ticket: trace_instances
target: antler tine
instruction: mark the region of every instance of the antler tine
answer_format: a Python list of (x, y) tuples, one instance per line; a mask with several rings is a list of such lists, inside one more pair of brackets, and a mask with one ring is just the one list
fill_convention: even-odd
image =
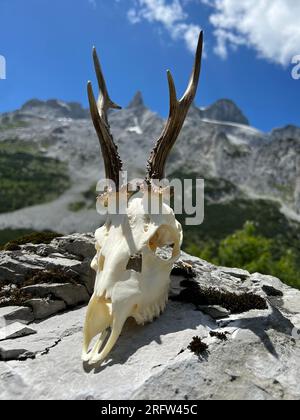
[(100, 93), (99, 98), (97, 103), (94, 95), (91, 82), (88, 82), (87, 90), (92, 120), (99, 139), (105, 168), (106, 178), (114, 182), (118, 191), (119, 187), (119, 173), (122, 169), (122, 162), (118, 153), (118, 149), (113, 139), (108, 122), (107, 112), (110, 108), (115, 109), (121, 109), (121, 107), (115, 104), (110, 98), (107, 89), (104, 77), (95, 47), (93, 49), (93, 59)]
[(103, 118), (107, 121), (107, 111), (109, 108), (114, 109), (122, 109), (122, 107), (114, 103), (109, 97), (107, 89), (106, 84), (101, 67), (98, 57), (97, 52), (95, 47), (93, 47), (93, 58), (95, 70), (99, 88), (99, 90), (102, 95), (99, 95), (98, 104), (100, 115)]
[(190, 105), (193, 101), (195, 97), (197, 90), (200, 75), (201, 69), (201, 64), (203, 45), (203, 31), (200, 32), (200, 33), (196, 51), (194, 66), (192, 72), (189, 83), (187, 89), (185, 93), (181, 99), (180, 102), (184, 102), (185, 101)]
[(169, 117), (161, 135), (151, 153), (148, 163), (148, 174), (146, 178), (147, 182), (150, 183), (152, 178), (160, 180), (164, 178), (164, 171), (166, 160), (180, 132), (186, 117), (188, 111), (196, 95), (201, 69), (201, 63), (203, 44), (203, 33), (201, 30), (199, 37), (196, 53), (194, 66), (187, 89), (181, 99), (178, 102), (174, 81), (170, 71), (167, 72), (170, 98), (170, 106)]

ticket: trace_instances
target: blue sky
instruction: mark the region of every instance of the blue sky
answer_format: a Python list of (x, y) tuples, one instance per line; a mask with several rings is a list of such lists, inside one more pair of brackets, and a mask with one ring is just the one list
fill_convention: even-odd
[(87, 107), (86, 84), (88, 79), (95, 80), (91, 56), (92, 45), (97, 47), (112, 99), (121, 105), (126, 106), (137, 90), (142, 90), (146, 105), (163, 116), (168, 114), (168, 91), (165, 71), (170, 67), (175, 78), (178, 94), (184, 91), (192, 66), (197, 31), (201, 28), (205, 30), (205, 56), (196, 103), (200, 106), (206, 106), (221, 98), (229, 98), (236, 102), (254, 126), (265, 131), (288, 124), (300, 125), (299, 105), (300, 93), (300, 80), (294, 80), (291, 75), (292, 67), (291, 60), (293, 56), (300, 53), (300, 3), (293, 0), (250, 0), (243, 2), (236, 0), (21, 0), (0, 0), (0, 54), (6, 58), (6, 80), (0, 80), (0, 113), (15, 109), (31, 98), (45, 99), (56, 98), (68, 101), (78, 101)]

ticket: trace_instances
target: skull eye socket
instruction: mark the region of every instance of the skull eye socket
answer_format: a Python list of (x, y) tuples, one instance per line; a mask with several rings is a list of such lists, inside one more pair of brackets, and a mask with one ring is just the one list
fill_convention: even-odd
[(140, 273), (142, 270), (142, 256), (141, 254), (137, 254), (130, 257), (128, 262), (127, 265), (126, 270), (132, 270)]
[(169, 245), (167, 243), (166, 245), (159, 247), (157, 247), (155, 251), (155, 255), (162, 260), (170, 260), (173, 256), (174, 243)]
[(174, 257), (174, 251), (176, 239), (176, 235), (172, 228), (162, 225), (149, 240), (148, 245), (152, 252), (160, 259), (165, 261), (169, 260)]

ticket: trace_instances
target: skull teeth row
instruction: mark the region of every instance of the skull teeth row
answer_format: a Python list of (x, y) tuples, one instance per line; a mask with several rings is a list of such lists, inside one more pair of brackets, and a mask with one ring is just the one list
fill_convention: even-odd
[(143, 308), (143, 311), (137, 311), (136, 313), (132, 314), (136, 321), (139, 325), (143, 325), (148, 322), (152, 322), (154, 318), (157, 318), (165, 309), (168, 299), (168, 293), (166, 293), (160, 300), (160, 301), (149, 305), (145, 308)]

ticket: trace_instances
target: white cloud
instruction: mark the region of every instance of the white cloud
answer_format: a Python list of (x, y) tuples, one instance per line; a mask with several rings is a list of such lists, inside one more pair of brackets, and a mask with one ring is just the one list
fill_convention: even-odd
[(194, 52), (196, 48), (199, 34), (201, 27), (198, 25), (187, 22), (188, 16), (184, 10), (179, 0), (172, 0), (170, 3), (165, 0), (136, 0), (134, 6), (129, 10), (127, 15), (130, 22), (134, 24), (141, 22), (142, 20), (146, 20), (151, 23), (155, 22), (161, 24), (169, 33), (173, 39), (183, 39), (189, 51)]
[(256, 50), (259, 56), (282, 65), (286, 65), (290, 64), (292, 56), (300, 53), (300, 2), (297, 0), (200, 0), (214, 8), (209, 20), (215, 29), (214, 34), (217, 41), (215, 52), (222, 57), (227, 58), (229, 48), (236, 48), (240, 45), (246, 45)]

